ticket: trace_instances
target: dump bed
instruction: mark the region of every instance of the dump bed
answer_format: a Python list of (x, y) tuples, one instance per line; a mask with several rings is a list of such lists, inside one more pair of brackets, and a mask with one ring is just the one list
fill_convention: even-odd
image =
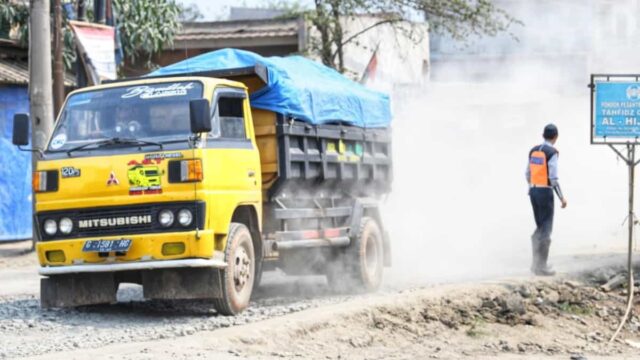
[(392, 177), (391, 150), (391, 136), (389, 128), (374, 128), (370, 129), (344, 125), (314, 125), (260, 109), (253, 109), (253, 115), (256, 139), (260, 154), (262, 169), (263, 188), (266, 201), (279, 197), (302, 196), (329, 196), (341, 193), (356, 197), (381, 195), (390, 191)]

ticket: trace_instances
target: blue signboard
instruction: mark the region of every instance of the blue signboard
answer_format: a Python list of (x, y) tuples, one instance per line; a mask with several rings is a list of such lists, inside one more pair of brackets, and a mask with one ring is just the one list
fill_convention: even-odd
[(595, 81), (594, 132), (595, 137), (608, 138), (633, 138), (640, 137), (640, 82), (613, 82)]

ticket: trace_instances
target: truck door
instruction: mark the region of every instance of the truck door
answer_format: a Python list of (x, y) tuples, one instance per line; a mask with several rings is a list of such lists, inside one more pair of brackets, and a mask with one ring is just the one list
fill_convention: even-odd
[(207, 168), (212, 168), (211, 177), (215, 179), (215, 188), (226, 193), (230, 201), (234, 196), (238, 203), (244, 203), (261, 204), (261, 178), (259, 154), (254, 138), (253, 130), (246, 92), (242, 89), (224, 87), (215, 90), (212, 108), (212, 129), (207, 138), (206, 146), (215, 154), (213, 164), (207, 164)]

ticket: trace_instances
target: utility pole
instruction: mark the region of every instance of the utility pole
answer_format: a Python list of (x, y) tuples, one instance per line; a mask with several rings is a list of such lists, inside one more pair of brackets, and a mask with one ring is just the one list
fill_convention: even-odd
[(32, 148), (43, 149), (53, 127), (52, 79), (51, 54), (50, 11), (50, 0), (30, 0), (30, 9), (29, 74), (30, 115), (32, 120)]
[[(29, 47), (29, 82), (30, 114), (32, 125), (32, 149), (44, 149), (47, 140), (53, 129), (52, 77), (51, 56), (50, 11), (50, 0), (30, 0)], [(38, 153), (34, 151), (32, 158), (32, 169), (36, 170), (36, 164), (39, 157)], [(33, 239), (35, 244), (38, 232), (34, 223)], [(35, 195), (32, 202), (35, 211)]]
[(53, 87), (54, 109), (54, 116), (58, 114), (62, 106), (64, 99), (64, 75), (63, 52), (62, 29), (62, 11), (61, 0), (54, 0), (54, 54)]

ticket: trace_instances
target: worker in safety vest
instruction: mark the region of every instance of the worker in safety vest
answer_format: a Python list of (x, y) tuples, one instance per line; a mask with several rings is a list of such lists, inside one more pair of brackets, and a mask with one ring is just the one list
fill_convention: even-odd
[(526, 178), (529, 185), (529, 194), (534, 214), (535, 222), (537, 227), (531, 238), (533, 255), (533, 260), (531, 270), (535, 275), (550, 276), (556, 274), (547, 264), (551, 239), (554, 210), (554, 201), (553, 192), (555, 192), (560, 200), (562, 208), (567, 207), (567, 202), (563, 195), (558, 182), (558, 161), (559, 153), (554, 147), (558, 137), (558, 130), (555, 125), (549, 124), (544, 129), (543, 135), (544, 143), (535, 146), (530, 150), (526, 172)]

